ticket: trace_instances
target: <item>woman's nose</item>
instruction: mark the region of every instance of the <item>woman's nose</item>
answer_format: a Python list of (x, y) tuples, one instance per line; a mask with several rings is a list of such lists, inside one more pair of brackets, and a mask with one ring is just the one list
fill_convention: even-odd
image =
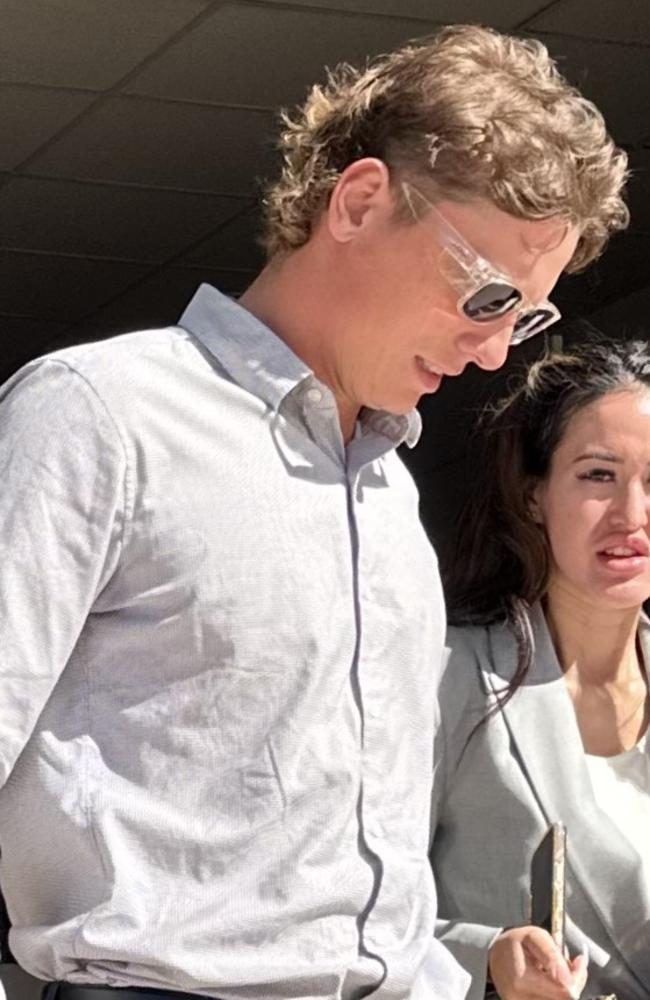
[(645, 488), (640, 484), (632, 484), (617, 497), (610, 511), (610, 521), (621, 529), (631, 531), (647, 525), (649, 512), (650, 498)]

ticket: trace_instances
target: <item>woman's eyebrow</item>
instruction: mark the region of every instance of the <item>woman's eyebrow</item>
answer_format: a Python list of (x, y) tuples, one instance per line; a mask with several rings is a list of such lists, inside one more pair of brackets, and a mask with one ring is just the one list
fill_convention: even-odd
[(607, 452), (591, 451), (583, 453), (574, 459), (574, 463), (585, 460), (594, 460), (610, 462), (621, 464), (623, 463), (623, 459), (615, 454)]

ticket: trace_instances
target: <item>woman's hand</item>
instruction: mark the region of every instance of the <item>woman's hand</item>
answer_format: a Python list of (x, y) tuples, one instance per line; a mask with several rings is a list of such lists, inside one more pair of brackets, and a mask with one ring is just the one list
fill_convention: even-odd
[(587, 978), (587, 957), (582, 954), (569, 961), (563, 956), (548, 932), (536, 926), (525, 926), (507, 929), (495, 940), (489, 951), (488, 964), (491, 979), (501, 1000), (577, 1000), (585, 986)]

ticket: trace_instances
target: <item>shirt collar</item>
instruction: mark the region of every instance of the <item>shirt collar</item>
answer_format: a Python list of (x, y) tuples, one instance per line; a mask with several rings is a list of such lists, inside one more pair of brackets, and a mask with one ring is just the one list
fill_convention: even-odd
[(405, 442), (409, 448), (413, 448), (417, 443), (421, 435), (422, 429), (422, 421), (419, 412), (414, 409), (404, 415), (398, 415), (382, 410), (375, 410), (364, 408), (361, 413), (360, 418), (361, 427), (382, 435), (392, 441), (397, 446)]
[(303, 380), (313, 373), (293, 351), (264, 324), (243, 307), (208, 284), (202, 284), (181, 316), (178, 324), (196, 337), (218, 360), (241, 387), (263, 399), (275, 410), (279, 408), (284, 398)]
[[(179, 320), (179, 325), (198, 339), (218, 360), (239, 385), (263, 399), (277, 412), (285, 397), (300, 383), (314, 376), (310, 368), (269, 328), (243, 307), (211, 286), (205, 283), (200, 286)], [(362, 429), (379, 433), (393, 442), (396, 446), (404, 442), (412, 449), (421, 436), (422, 424), (420, 414), (415, 409), (403, 416), (380, 410), (363, 409), (360, 419)]]

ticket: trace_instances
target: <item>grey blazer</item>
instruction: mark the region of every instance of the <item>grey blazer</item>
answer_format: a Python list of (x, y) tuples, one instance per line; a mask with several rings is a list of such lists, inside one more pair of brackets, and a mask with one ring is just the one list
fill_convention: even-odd
[[(617, 992), (619, 1000), (650, 1000), (650, 894), (639, 874), (639, 856), (594, 800), (575, 715), (540, 606), (530, 611), (536, 651), (534, 669), (507, 706), (468, 737), (514, 672), (517, 657), (514, 639), (508, 627), (449, 629), (450, 654), (439, 692), (439, 722), (432, 810), (432, 862), (439, 894), (437, 934), (473, 977), (467, 1000), (479, 1000), (484, 994), (488, 946), (502, 927), (530, 923), (529, 873), (532, 855), (552, 821), (563, 821), (567, 827), (568, 846), (567, 899), (567, 940), (572, 954), (587, 948), (591, 968), (586, 994)], [(650, 622), (643, 620), (639, 635), (650, 664)]]

